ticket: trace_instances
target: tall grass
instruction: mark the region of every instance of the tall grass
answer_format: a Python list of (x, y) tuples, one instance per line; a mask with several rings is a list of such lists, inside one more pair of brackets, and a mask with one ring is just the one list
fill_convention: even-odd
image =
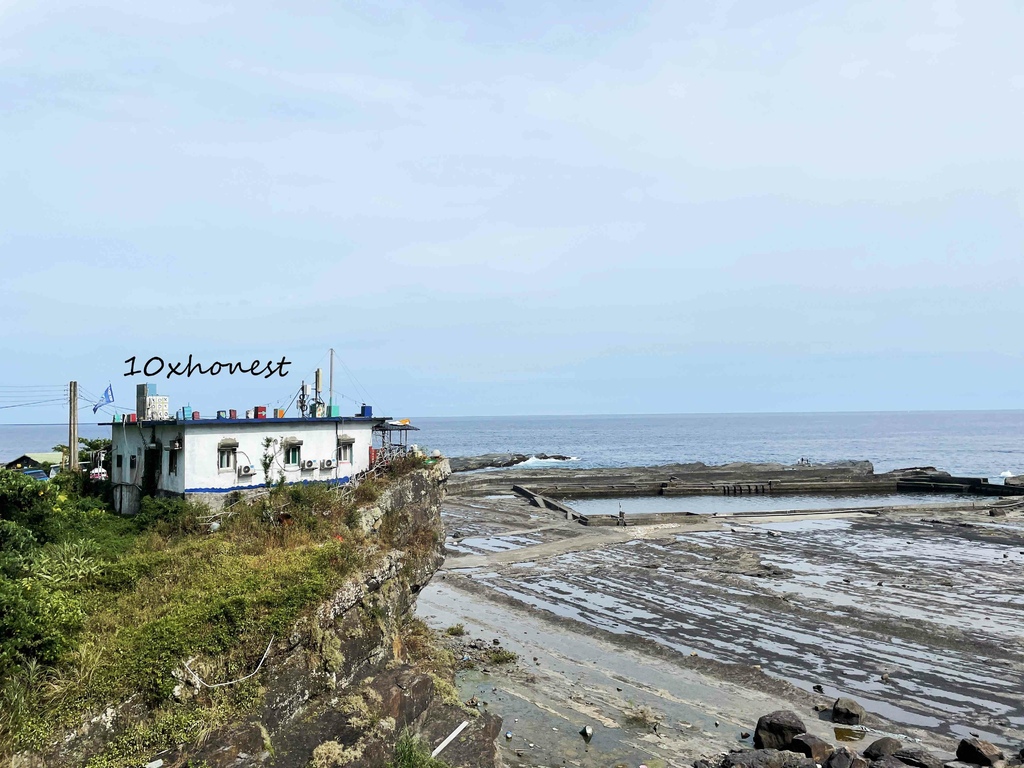
[[(197, 657), (226, 678), (254, 669), (271, 637), (285, 634), (304, 610), (328, 597), (374, 556), (375, 546), (348, 524), (358, 518), (358, 502), (373, 501), (383, 488), (377, 480), (347, 503), (334, 487), (322, 484), (276, 487), (264, 498), (239, 501), (216, 534), (201, 523), (207, 509), (179, 500), (145, 499), (141, 513), (133, 519), (121, 518), (95, 499), (8, 477), (0, 473), (0, 515), (0, 560), (0, 597), (6, 606), (0, 627), (0, 757), (16, 749), (40, 746), (90, 713), (138, 694), (151, 709), (165, 706), (179, 681), (173, 674), (188, 658)], [(210, 707), (225, 697), (203, 694), (196, 700)], [(20, 613), (7, 614), (7, 605), (19, 606)]]

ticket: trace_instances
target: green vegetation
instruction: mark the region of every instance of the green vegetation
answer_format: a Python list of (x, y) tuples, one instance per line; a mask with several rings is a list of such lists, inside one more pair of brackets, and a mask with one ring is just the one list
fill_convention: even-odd
[[(79, 437), (79, 461), (85, 464), (91, 464), (95, 454), (101, 451), (109, 451), (111, 446), (111, 440), (106, 438), (88, 439), (90, 438)], [(62, 463), (66, 463), (69, 451), (67, 445), (60, 444), (52, 447), (53, 452), (58, 452), (62, 454)], [(49, 469), (49, 465), (44, 465), (45, 469)]]
[(466, 635), (466, 629), (462, 623), (459, 623), (448, 627), (445, 631), (447, 635), (456, 637), (460, 637)]
[[(258, 691), (254, 681), (197, 693), (178, 705), (172, 699), (184, 661), (194, 657), (212, 684), (245, 676), (256, 667), (271, 638), (286, 634), (303, 610), (334, 593), (352, 572), (368, 564), (374, 550), (346, 523), (357, 518), (356, 506), (325, 484), (272, 487), (265, 498), (238, 501), (215, 535), (201, 521), (208, 509), (177, 499), (144, 499), (141, 513), (126, 519), (111, 512), (100, 499), (83, 494), (81, 477), (64, 473), (48, 483), (0, 469), (0, 757), (20, 748), (38, 748), (86, 716), (139, 694), (154, 716), (108, 745), (106, 752), (89, 763), (91, 768), (129, 765), (164, 745), (195, 740), (256, 704)], [(375, 499), (381, 488), (376, 482), (371, 490)]]
[(500, 664), (513, 662), (518, 658), (517, 654), (506, 649), (493, 649), (488, 652), (487, 656), (490, 662), (496, 664)]
[(404, 730), (400, 735), (395, 747), (394, 757), (388, 764), (388, 768), (448, 768), (448, 764), (430, 756), (431, 752), (429, 747), (407, 730)]

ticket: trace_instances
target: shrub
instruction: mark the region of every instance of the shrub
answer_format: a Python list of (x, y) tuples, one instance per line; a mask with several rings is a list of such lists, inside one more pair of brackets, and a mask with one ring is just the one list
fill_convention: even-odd
[(393, 477), (400, 477), (418, 469), (423, 469), (425, 460), (423, 456), (419, 456), (411, 454), (406, 454), (395, 459), (388, 465), (388, 474)]
[(37, 539), (45, 539), (50, 532), (47, 518), (52, 511), (57, 495), (57, 489), (47, 482), (35, 480), (24, 474), (0, 468), (0, 514), (4, 518), (30, 529)]
[(445, 630), (447, 635), (452, 636), (460, 637), (466, 635), (466, 630), (462, 622), (454, 625), (450, 626)]
[(206, 510), (200, 505), (188, 502), (181, 498), (143, 497), (139, 513), (131, 520), (136, 531), (154, 531), (165, 536), (196, 532), (200, 529), (199, 515)]
[(362, 504), (375, 502), (379, 498), (381, 490), (376, 480), (372, 478), (369, 478), (360, 483), (356, 488), (354, 494), (354, 498), (357, 504)]

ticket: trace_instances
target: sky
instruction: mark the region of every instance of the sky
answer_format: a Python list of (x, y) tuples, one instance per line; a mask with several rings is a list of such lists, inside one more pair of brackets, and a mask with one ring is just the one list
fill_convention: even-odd
[[(91, 397), (111, 383), (117, 408), (133, 410), (135, 385), (148, 380), (178, 408), (187, 403), (200, 411), (286, 404), (334, 348), (336, 401), (353, 410), (364, 400), (391, 416), (986, 409), (1024, 409), (1024, 277), (1024, 3), (1020, 0), (644, 2), (625, 0), (230, 3), (181, 0), (176, 3), (0, 1), (0, 407), (75, 379)], [(199, 363), (288, 359), (288, 376), (127, 376), (127, 358), (181, 360)], [(52, 404), (0, 408), (0, 423), (60, 422), (67, 408)]]

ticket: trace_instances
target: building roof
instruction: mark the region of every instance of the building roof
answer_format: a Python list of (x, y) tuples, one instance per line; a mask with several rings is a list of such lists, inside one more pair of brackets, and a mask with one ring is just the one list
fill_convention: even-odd
[(3, 465), (7, 468), (13, 468), (20, 464), (24, 464), (27, 460), (37, 464), (49, 463), (50, 464), (61, 464), (64, 455), (60, 452), (37, 452), (33, 453), (26, 453)]
[(133, 424), (146, 427), (171, 425), (189, 428), (234, 425), (306, 424), (348, 424), (361, 422), (375, 425), (388, 421), (390, 417), (340, 416), (336, 417), (298, 418), (247, 418), (235, 419), (223, 418), (185, 419), (148, 420), (133, 422), (103, 422), (98, 426), (117, 426)]

